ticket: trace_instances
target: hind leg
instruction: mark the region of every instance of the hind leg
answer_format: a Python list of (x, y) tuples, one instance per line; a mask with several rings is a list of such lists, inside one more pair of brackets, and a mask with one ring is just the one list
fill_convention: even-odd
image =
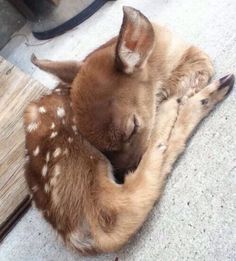
[(35, 65), (42, 70), (43, 70), (56, 76), (64, 82), (67, 83), (72, 83), (72, 82), (79, 71), (81, 63), (76, 61), (57, 61), (43, 60), (39, 60), (33, 53), (31, 57), (31, 62)]
[(173, 70), (170, 77), (163, 83), (163, 87), (158, 91), (157, 95), (157, 99), (159, 102), (172, 96), (182, 97), (184, 95), (192, 96), (203, 88), (207, 86), (208, 83), (214, 72), (212, 64), (209, 58), (204, 52), (193, 46), (187, 49), (179, 62), (178, 66)]
[(218, 80), (214, 81), (206, 87), (196, 94), (190, 98), (186, 96), (183, 98), (179, 108), (178, 115), (177, 119), (168, 143), (168, 148), (165, 153), (164, 163), (162, 167), (162, 175), (165, 176), (170, 172), (173, 165), (177, 158), (183, 151), (186, 143), (188, 139), (193, 131), (201, 121), (204, 118), (209, 114), (212, 109), (214, 109), (215, 105), (224, 99), (226, 95), (230, 92), (233, 87), (235, 78), (234, 75), (228, 75)]

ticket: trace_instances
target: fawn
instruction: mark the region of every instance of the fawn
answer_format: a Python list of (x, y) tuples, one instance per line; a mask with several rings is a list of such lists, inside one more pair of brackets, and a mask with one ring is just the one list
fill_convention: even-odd
[[(232, 89), (234, 82), (234, 75), (228, 75), (207, 85), (213, 71), (208, 56), (198, 49), (183, 42), (174, 36), (165, 28), (151, 24), (145, 16), (133, 8), (125, 7), (123, 23), (118, 37), (114, 38), (90, 54), (81, 62), (54, 62), (46, 60), (39, 60), (33, 55), (32, 62), (40, 68), (56, 75), (63, 81), (52, 93), (28, 105), (24, 114), (24, 121), (26, 136), (26, 146), (29, 158), (26, 164), (26, 178), (35, 204), (42, 212), (45, 218), (62, 237), (65, 243), (83, 254), (92, 254), (118, 250), (140, 228), (154, 204), (160, 196), (162, 188), (174, 162), (184, 149), (187, 140), (196, 126)], [(115, 170), (120, 174), (122, 184), (118, 184), (114, 178)], [(124, 179), (124, 171), (129, 173)]]
[(135, 169), (147, 147), (155, 117), (156, 108), (160, 102), (172, 96), (180, 97), (188, 91), (195, 92), (206, 86), (213, 73), (213, 68), (208, 56), (199, 49), (184, 42), (175, 35), (171, 33), (164, 27), (152, 24), (143, 14), (132, 8), (124, 7), (124, 17), (119, 36), (112, 39), (87, 56), (82, 62), (71, 61), (59, 62), (38, 59), (32, 55), (32, 62), (40, 68), (57, 76), (71, 87), (71, 97), (73, 109), (80, 133), (94, 146), (104, 154), (111, 161), (116, 178), (120, 183), (124, 183), (124, 173)]

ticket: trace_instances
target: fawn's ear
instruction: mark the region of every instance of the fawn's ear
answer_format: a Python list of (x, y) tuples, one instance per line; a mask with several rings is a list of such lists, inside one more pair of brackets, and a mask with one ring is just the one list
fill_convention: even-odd
[(153, 48), (155, 36), (153, 28), (150, 22), (142, 13), (135, 9), (130, 7), (123, 7), (124, 16), (123, 17), (123, 22), (120, 31), (116, 48), (116, 65), (118, 69), (128, 74), (132, 74), (135, 70), (144, 66)]

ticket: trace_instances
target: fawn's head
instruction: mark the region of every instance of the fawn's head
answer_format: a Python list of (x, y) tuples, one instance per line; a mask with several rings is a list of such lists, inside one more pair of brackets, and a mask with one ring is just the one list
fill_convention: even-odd
[(124, 7), (124, 16), (122, 25), (118, 37), (114, 38), (87, 56), (81, 65), (81, 67), (72, 85), (71, 95), (79, 131), (95, 146), (103, 152), (111, 153), (116, 159), (117, 163), (115, 167), (119, 168), (121, 164), (129, 169), (129, 164), (134, 165), (143, 153), (147, 143), (152, 127), (155, 110), (154, 88), (153, 84), (151, 55), (155, 42), (155, 35), (152, 25), (146, 17), (138, 11), (129, 7)]

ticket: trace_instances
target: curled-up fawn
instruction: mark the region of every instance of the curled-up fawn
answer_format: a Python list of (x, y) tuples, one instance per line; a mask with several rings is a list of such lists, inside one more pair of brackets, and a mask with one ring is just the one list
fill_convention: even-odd
[(206, 86), (213, 73), (213, 67), (207, 55), (197, 48), (184, 42), (165, 28), (159, 25), (152, 24), (143, 14), (133, 8), (125, 7), (123, 21), (119, 35), (106, 43), (87, 56), (82, 62), (70, 61), (55, 62), (47, 60), (40, 60), (32, 55), (32, 62), (40, 68), (57, 76), (63, 81), (71, 86), (71, 98), (76, 119), (76, 125), (82, 135), (111, 161), (118, 182), (124, 182), (124, 173), (135, 169), (147, 147), (150, 137), (156, 111), (156, 107), (163, 100), (173, 96), (180, 97), (187, 92), (194, 93)]
[[(126, 7), (124, 11), (124, 19), (119, 36), (113, 39), (93, 52), (82, 62), (54, 62), (33, 57), (32, 61), (39, 67), (58, 76), (65, 84), (61, 84), (53, 93), (29, 104), (24, 112), (24, 122), (26, 134), (26, 147), (28, 151), (29, 159), (26, 165), (26, 178), (36, 206), (41, 210), (45, 218), (57, 231), (68, 245), (85, 254), (114, 251), (120, 248), (140, 228), (154, 204), (159, 197), (167, 175), (176, 159), (185, 147), (185, 143), (193, 130), (198, 124), (232, 88), (234, 83), (234, 75), (229, 75), (206, 86), (213, 72), (209, 58), (197, 48), (187, 45), (175, 37), (163, 27), (153, 25), (137, 10)], [(130, 171), (121, 184), (117, 184), (112, 174), (117, 170)]]
[(102, 252), (114, 251), (120, 248), (142, 225), (155, 202), (159, 197), (166, 178), (173, 164), (185, 147), (186, 142), (193, 130), (198, 124), (214, 107), (220, 101), (230, 92), (234, 83), (234, 75), (229, 75), (218, 81), (215, 81), (190, 98), (186, 96), (182, 99), (171, 98), (160, 105), (157, 115), (157, 123), (154, 127), (148, 147), (135, 171), (128, 174), (123, 185), (115, 183), (112, 178), (112, 166), (105, 156), (99, 151), (88, 143), (77, 130), (74, 124), (72, 111), (69, 96), (56, 93), (42, 97), (39, 101), (31, 103), (27, 108), (24, 115), (26, 134), (26, 147), (28, 151), (29, 159), (26, 166), (26, 176), (29, 187), (36, 205), (42, 212), (45, 218), (57, 231), (62, 237), (66, 244), (76, 249), (83, 254), (92, 254)]

